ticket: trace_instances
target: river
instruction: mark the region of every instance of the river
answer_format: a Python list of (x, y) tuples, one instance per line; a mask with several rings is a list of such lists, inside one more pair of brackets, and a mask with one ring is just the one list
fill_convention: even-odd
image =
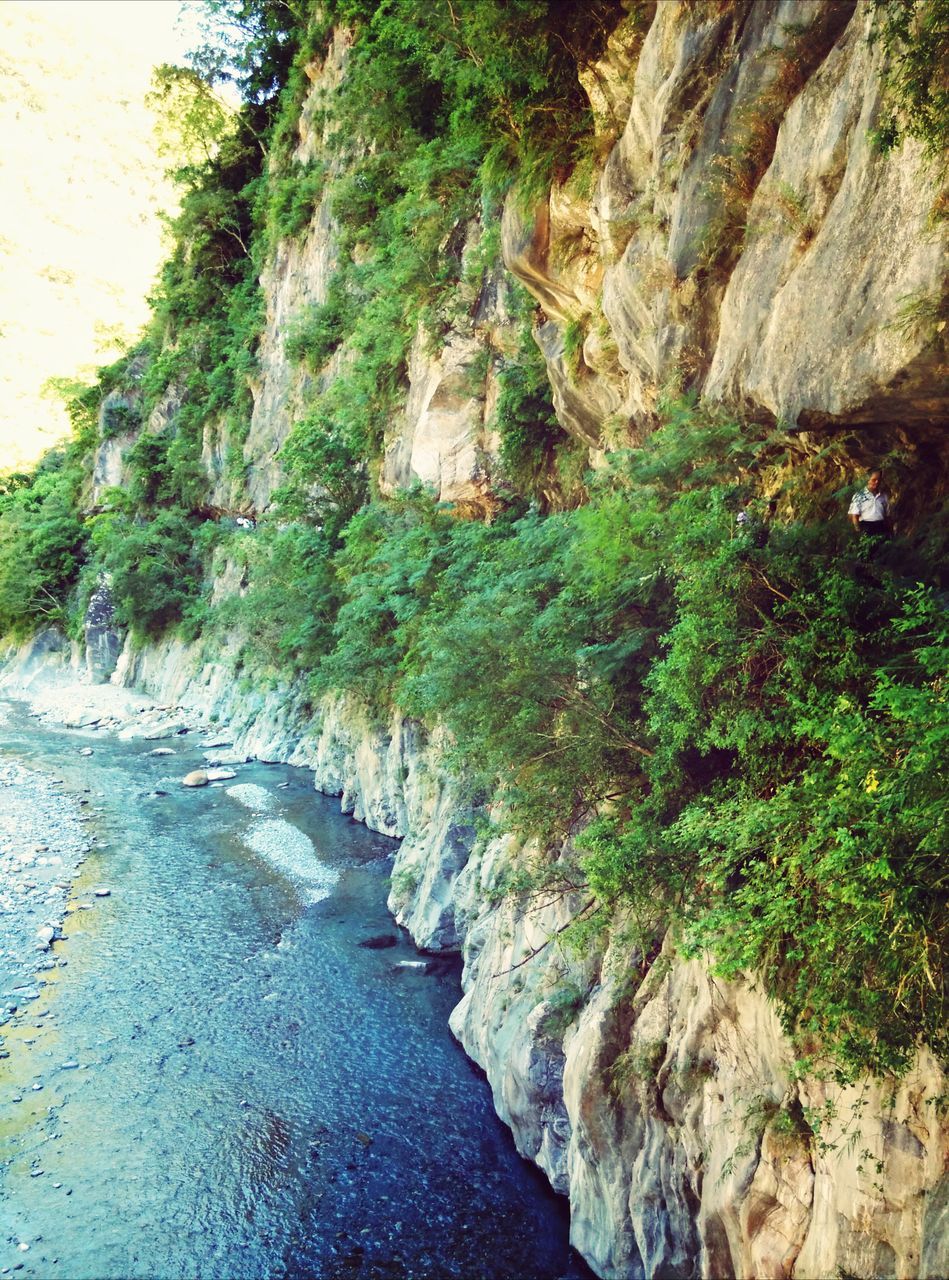
[(174, 738), (175, 756), (151, 755), (157, 744), (44, 727), (11, 705), (0, 728), (0, 756), (62, 781), (57, 789), (80, 804), (92, 850), (69, 883), (69, 912), (51, 954), (66, 962), (41, 972), (28, 1011), (5, 982), (0, 1069), (0, 1274), (72, 1280), (309, 1277), (342, 1280), (527, 1280), (590, 1275), (567, 1245), (567, 1207), (517, 1152), (493, 1110), (488, 1085), (449, 1035), (447, 1017), (461, 990), (456, 962), (426, 967), (384, 909), (394, 843), (339, 815), (338, 802), (314, 793), (310, 772), (285, 766), (245, 765), (233, 781), (189, 792), (177, 780), (202, 762), (197, 735)]

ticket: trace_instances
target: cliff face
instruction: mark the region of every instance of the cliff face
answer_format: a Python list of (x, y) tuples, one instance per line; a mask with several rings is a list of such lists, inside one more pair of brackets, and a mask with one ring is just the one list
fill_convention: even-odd
[[(385, 834), (403, 836), (389, 905), (423, 949), (463, 951), (464, 996), (451, 1021), (455, 1034), (485, 1071), (519, 1146), (571, 1200), (573, 1241), (601, 1276), (931, 1277), (949, 1273), (945, 1226), (947, 1134), (937, 1105), (945, 1080), (925, 1051), (905, 1079), (845, 1086), (799, 1069), (772, 1007), (753, 980), (726, 984), (677, 954), (671, 936), (657, 955), (641, 956), (622, 917), (582, 956), (560, 946), (559, 931), (587, 905), (578, 894), (504, 895), (505, 877), (523, 854), (508, 835), (487, 838), (445, 768), (442, 743), (399, 715), (380, 728), (350, 699), (329, 699), (313, 710), (299, 688), (241, 693), (223, 655), (169, 641), (121, 656), (116, 679), (232, 724), (239, 751), (312, 767), (317, 788), (342, 797), (342, 808)], [(851, 425), (870, 442), (898, 437), (911, 457), (933, 460), (946, 410), (944, 370), (944, 243), (937, 233), (938, 180), (914, 141), (883, 155), (868, 140), (880, 111), (879, 57), (867, 42), (870, 6), (842, 0), (636, 5), (615, 30), (603, 60), (583, 73), (599, 134), (588, 175), (575, 173), (528, 213), (510, 198), (500, 228), (504, 266), (527, 286), (544, 311), (534, 335), (545, 357), (560, 423), (599, 460), (606, 451), (643, 437), (664, 391), (688, 387), (759, 420), (796, 425), (816, 450), (826, 425)], [(434, 353), (420, 333), (411, 349), (404, 406), (388, 425), (377, 483), (386, 494), (422, 481), (445, 499), (480, 513), (491, 510), (498, 463), (496, 354), (515, 345), (508, 285), (500, 264)], [(226, 473), (227, 427), (209, 424), (203, 449), (215, 506), (262, 512), (283, 477), (279, 451), (315, 382), (335, 375), (332, 361), (316, 376), (288, 359), (285, 341), (296, 317), (325, 299), (336, 256), (334, 221), (324, 199), (301, 238), (280, 243), (264, 275), (267, 309), (250, 433), (241, 445), (245, 481)], [(348, 42), (337, 36), (301, 116), (298, 160), (315, 154), (317, 95), (343, 74)], [(96, 465), (97, 490), (120, 482), (134, 432), (102, 443)], [(161, 433), (175, 417), (173, 390), (146, 426)], [(471, 252), (488, 229), (473, 222), (464, 233)], [(221, 579), (221, 592), (240, 590), (238, 572)]]
[[(933, 224), (940, 184), (916, 143), (882, 156), (869, 139), (882, 107), (878, 65), (868, 41), (870, 6), (815, 2), (657, 6), (647, 32), (631, 18), (615, 32), (607, 58), (584, 78), (599, 122), (605, 158), (583, 199), (571, 184), (555, 189), (531, 221), (509, 209), (505, 222), (504, 261), (538, 298), (550, 320), (539, 332), (563, 424), (593, 446), (609, 441), (610, 423), (648, 424), (662, 389), (686, 383), (755, 416), (813, 427), (830, 422), (887, 425), (917, 439), (945, 416), (945, 383), (937, 373), (944, 354), (931, 327), (900, 313), (910, 301), (943, 296), (945, 241)], [(583, 361), (574, 373), (564, 363), (563, 331), (570, 321), (584, 326)]]
[[(944, 304), (946, 255), (940, 173), (913, 139), (884, 154), (871, 141), (881, 110), (880, 56), (868, 39), (873, 9), (854, 0), (726, 1), (641, 5), (615, 29), (604, 58), (582, 75), (598, 124), (592, 169), (556, 185), (530, 215), (511, 196), (502, 221), (503, 265), (534, 294), (547, 318), (534, 332), (547, 364), (560, 424), (591, 448), (591, 457), (636, 438), (652, 423), (660, 395), (685, 386), (755, 418), (815, 430), (833, 423), (880, 429), (878, 439), (930, 454), (947, 413)], [(385, 493), (421, 480), (444, 500), (488, 506), (498, 443), (491, 422), (497, 387), (485, 349), (498, 353), (513, 339), (501, 271), (434, 351), (420, 333), (410, 356), (404, 412), (389, 426), (380, 481)], [(223, 463), (229, 443), (225, 424), (209, 424), (203, 449), (215, 506), (264, 510), (283, 477), (278, 454), (314, 383), (286, 354), (286, 336), (308, 308), (325, 301), (336, 258), (330, 201), (319, 201), (305, 236), (280, 242), (264, 275), (267, 311), (250, 432), (241, 446), (244, 479), (228, 480)], [(343, 75), (348, 41), (339, 34), (322, 64), (312, 70), (314, 88), (301, 113), (296, 160), (303, 165), (319, 153), (322, 135), (315, 106)], [(122, 456), (132, 436), (106, 441), (96, 463), (96, 491), (123, 480)], [(147, 425), (159, 432), (175, 417), (174, 392)], [(565, 334), (581, 340), (579, 360), (565, 357)], [(318, 376), (321, 386), (335, 374), (333, 362)], [(469, 246), (484, 233), (469, 227)]]

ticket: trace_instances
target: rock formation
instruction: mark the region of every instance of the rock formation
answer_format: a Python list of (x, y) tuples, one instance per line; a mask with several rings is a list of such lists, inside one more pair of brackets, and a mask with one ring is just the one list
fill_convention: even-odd
[[(601, 1277), (920, 1277), (949, 1275), (944, 1077), (925, 1048), (905, 1078), (836, 1084), (832, 1074), (802, 1067), (753, 974), (734, 984), (712, 978), (702, 960), (681, 958), (670, 934), (657, 954), (642, 955), (623, 916), (582, 955), (561, 945), (560, 932), (587, 907), (579, 893), (504, 894), (505, 876), (522, 852), (509, 834), (490, 837), (491, 801), (475, 815), (445, 765), (444, 741), (398, 714), (381, 727), (351, 698), (327, 697), (314, 709), (305, 689), (287, 682), (251, 692), (236, 685), (227, 654), (171, 638), (147, 647), (125, 646), (112, 679), (230, 726), (236, 753), (311, 767), (317, 788), (341, 796), (342, 811), (403, 842), (393, 873), (390, 908), (425, 951), (462, 951), (464, 997), (452, 1016), (453, 1031), (485, 1072), (519, 1147), (571, 1202), (573, 1242)], [(947, 412), (944, 333), (945, 257), (938, 173), (913, 139), (884, 154), (869, 138), (881, 110), (880, 52), (867, 41), (873, 5), (855, 0), (664, 0), (627, 6), (602, 59), (582, 73), (598, 127), (592, 173), (565, 177), (528, 211), (511, 195), (500, 228), (503, 263), (544, 309), (534, 335), (546, 361), (559, 421), (598, 464), (609, 451), (645, 437), (664, 395), (689, 389), (760, 422), (784, 424), (816, 450), (827, 425), (853, 427), (855, 441), (897, 437), (912, 458), (932, 461)], [(423, 482), (441, 498), (480, 515), (492, 512), (499, 443), (491, 422), (498, 388), (491, 357), (514, 344), (508, 285), (500, 265), (434, 354), (420, 333), (411, 348), (403, 407), (388, 425), (376, 481), (383, 495)], [(300, 317), (325, 300), (337, 255), (331, 205), (321, 198), (302, 237), (280, 242), (264, 271), (267, 311), (249, 431), (239, 445), (244, 478), (227, 473), (228, 424), (206, 423), (203, 452), (214, 507), (263, 513), (284, 476), (279, 452), (314, 385), (334, 376), (336, 356), (317, 374), (288, 359), (285, 340)], [(319, 94), (345, 73), (348, 39), (337, 32), (302, 110), (296, 160), (305, 165), (320, 148)], [(99, 588), (87, 617), (87, 666), (94, 680), (108, 677), (114, 657), (108, 589)], [(104, 438), (97, 455), (92, 502), (125, 479), (125, 456), (135, 434)], [(143, 429), (158, 434), (174, 421), (181, 395), (172, 387)], [(239, 567), (218, 565), (216, 596), (241, 592)], [(464, 230), (470, 249), (487, 230), (476, 222)]]

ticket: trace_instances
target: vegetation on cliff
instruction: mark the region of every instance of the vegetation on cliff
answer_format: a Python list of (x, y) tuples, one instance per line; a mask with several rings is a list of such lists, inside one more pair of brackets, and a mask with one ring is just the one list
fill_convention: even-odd
[[(844, 517), (842, 482), (857, 453), (849, 436), (828, 430), (816, 454), (791, 431), (748, 423), (682, 396), (667, 398), (649, 440), (585, 479), (553, 410), (544, 365), (529, 334), (532, 306), (521, 296), (523, 336), (517, 353), (488, 353), (499, 364), (497, 418), (506, 475), (491, 522), (456, 518), (421, 489), (384, 501), (372, 492), (385, 427), (405, 396), (407, 351), (420, 329), (436, 347), (496, 268), (498, 200), (516, 178), (527, 196), (591, 161), (593, 142), (575, 71), (597, 57), (613, 24), (638, 19), (619, 5), (489, 0), (458, 7), (339, 0), (309, 23), (288, 4), (236, 0), (208, 7), (250, 28), (249, 41), (205, 47), (196, 66), (240, 81), (247, 103), (205, 158), (182, 169), (183, 207), (144, 343), (73, 403), (77, 442), (0, 493), (0, 630), (19, 635), (52, 620), (79, 627), (85, 598), (101, 569), (110, 572), (121, 620), (142, 638), (176, 627), (228, 643), (250, 678), (306, 678), (313, 693), (351, 689), (380, 711), (394, 704), (425, 723), (447, 725), (474, 795), (502, 791), (509, 823), (554, 843), (576, 836), (576, 872), (606, 916), (618, 900), (632, 906), (647, 957), (672, 921), (684, 948), (711, 952), (719, 973), (759, 972), (805, 1053), (830, 1052), (842, 1073), (905, 1068), (921, 1036), (944, 1051), (945, 807), (949, 638), (942, 573), (949, 525), (931, 494), (924, 514), (887, 545), (857, 541)], [(207, 435), (229, 441), (232, 479), (239, 484), (263, 307), (258, 273), (280, 239), (304, 231), (316, 201), (328, 195), (338, 227), (338, 270), (324, 301), (295, 325), (286, 350), (313, 375), (311, 397), (282, 454), (288, 481), (275, 511), (253, 532), (230, 530), (210, 512), (201, 454)], [(160, 411), (172, 425), (140, 436), (127, 455), (131, 483), (94, 511), (83, 511), (99, 396), (118, 393), (105, 436)], [(310, 63), (325, 54), (335, 22), (352, 32), (346, 77), (322, 109), (326, 159), (302, 166), (292, 145)], [(244, 593), (211, 604), (212, 565), (229, 559), (243, 570)], [(890, 4), (883, 36), (898, 69), (906, 44)], [(913, 132), (916, 77), (900, 101), (898, 131)], [(927, 139), (942, 110), (930, 74)], [(479, 251), (463, 251), (480, 225)], [(878, 460), (900, 472), (899, 453)]]

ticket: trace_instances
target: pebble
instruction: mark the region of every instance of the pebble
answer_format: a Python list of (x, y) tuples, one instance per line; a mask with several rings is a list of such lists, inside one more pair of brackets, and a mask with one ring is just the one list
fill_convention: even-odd
[[(2, 765), (2, 780), (6, 785), (0, 791), (0, 902), (7, 950), (0, 957), (0, 982), (27, 978), (39, 967), (52, 967), (57, 961), (38, 960), (37, 952), (49, 952), (52, 943), (59, 937), (69, 886), (90, 845), (78, 822), (78, 798), (53, 789), (63, 781), (13, 761)], [(24, 993), (19, 1000), (37, 998)]]

